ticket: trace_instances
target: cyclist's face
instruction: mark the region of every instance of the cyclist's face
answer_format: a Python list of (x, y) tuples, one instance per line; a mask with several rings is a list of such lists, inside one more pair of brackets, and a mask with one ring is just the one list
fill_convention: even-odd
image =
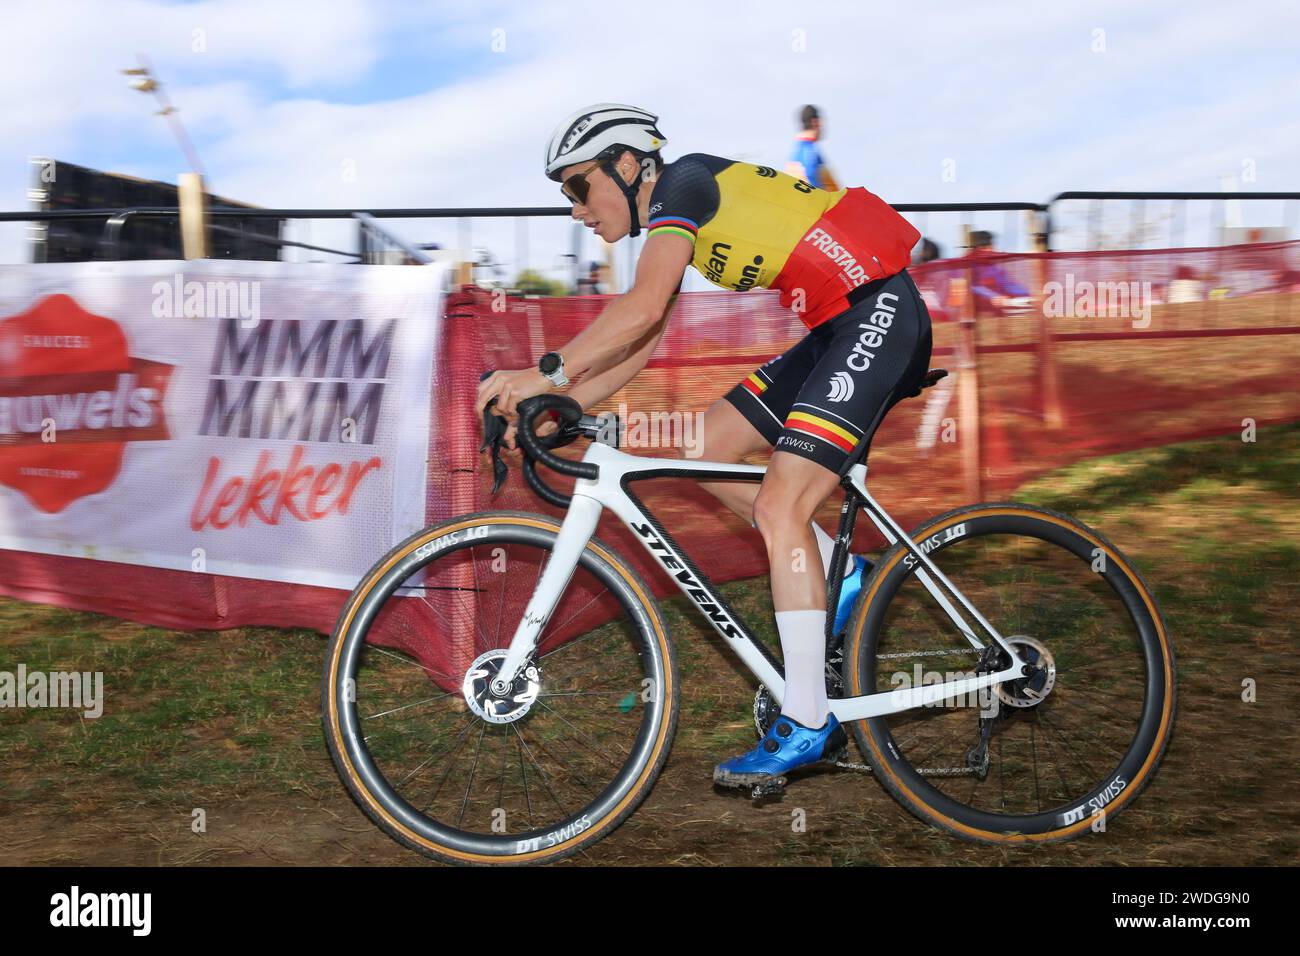
[[(574, 195), (582, 195), (582, 183), (569, 183), (570, 178), (581, 176), (585, 178), (586, 193), (584, 201), (574, 203), (572, 217), (582, 222), (607, 242), (613, 242), (627, 235), (630, 230), (628, 203), (621, 189), (610, 177), (602, 165), (595, 162), (586, 162), (564, 168), (561, 173), (561, 182), (570, 201), (574, 202)], [(636, 167), (627, 153), (613, 164), (615, 170), (621, 172), (626, 182)]]

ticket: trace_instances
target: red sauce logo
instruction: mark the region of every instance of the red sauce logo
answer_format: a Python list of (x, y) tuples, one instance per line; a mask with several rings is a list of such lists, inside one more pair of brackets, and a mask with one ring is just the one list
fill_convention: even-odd
[(27, 312), (0, 320), (0, 484), (16, 489), (43, 512), (57, 513), (78, 499), (107, 489), (117, 477), (127, 442), (165, 440), (170, 437), (164, 417), (164, 397), (174, 366), (130, 357), (124, 332), (115, 321), (87, 312), (69, 296), (57, 293), (42, 300)]

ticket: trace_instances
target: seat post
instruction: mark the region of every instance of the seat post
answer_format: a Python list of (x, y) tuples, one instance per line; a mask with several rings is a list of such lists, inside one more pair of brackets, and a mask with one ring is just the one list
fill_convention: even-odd
[(827, 585), (827, 608), (825, 634), (828, 650), (831, 646), (834, 638), (834, 625), (843, 583), (845, 560), (849, 552), (858, 512), (862, 505), (862, 498), (845, 472), (840, 482), (844, 495), (837, 532), (832, 554)]

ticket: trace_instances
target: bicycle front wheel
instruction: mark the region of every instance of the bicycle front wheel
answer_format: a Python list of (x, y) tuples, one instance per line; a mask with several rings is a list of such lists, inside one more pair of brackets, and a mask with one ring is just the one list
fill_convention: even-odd
[(526, 864), (552, 861), (577, 852), (613, 831), (647, 795), (668, 754), (678, 714), (679, 690), (673, 650), (657, 604), (647, 586), (607, 547), (593, 537), (541, 633), (535, 653), (508, 693), (495, 695), (490, 686), (551, 553), (560, 524), (546, 517), (512, 511), (468, 515), (421, 531), (392, 550), (366, 574), (342, 610), (327, 652), (323, 678), (323, 720), (328, 747), (344, 785), (371, 820), (400, 843), (437, 860), (464, 864)]
[[(852, 723), (859, 746), (887, 791), (920, 819), (970, 841), (1004, 844), (1057, 841), (1104, 829), (1108, 819), (1130, 804), (1154, 774), (1173, 731), (1176, 689), (1173, 649), (1154, 598), (1126, 557), (1101, 535), (1069, 517), (1040, 508), (1011, 503), (971, 506), (938, 517), (914, 532), (911, 539), (1029, 665), (1029, 674), (964, 698), (951, 698), (901, 713)], [(904, 547), (896, 544), (880, 561), (859, 598), (846, 649), (851, 696), (946, 682), (1004, 669), (1011, 660), (963, 608), (959, 613), (991, 647), (974, 648), (918, 578), (919, 561)]]

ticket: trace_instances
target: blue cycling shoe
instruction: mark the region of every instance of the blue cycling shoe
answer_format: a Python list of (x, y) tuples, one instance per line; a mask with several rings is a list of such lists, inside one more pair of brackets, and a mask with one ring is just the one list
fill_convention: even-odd
[(837, 634), (841, 632), (847, 623), (866, 576), (873, 564), (863, 556), (853, 555), (854, 569), (843, 578), (837, 611), (832, 633)]
[(841, 760), (847, 749), (847, 735), (835, 716), (830, 714), (825, 725), (817, 729), (809, 728), (784, 715), (778, 715), (769, 731), (754, 749), (745, 754), (719, 764), (714, 770), (714, 783), (731, 787), (778, 788), (785, 783), (784, 774), (794, 769), (826, 761)]

